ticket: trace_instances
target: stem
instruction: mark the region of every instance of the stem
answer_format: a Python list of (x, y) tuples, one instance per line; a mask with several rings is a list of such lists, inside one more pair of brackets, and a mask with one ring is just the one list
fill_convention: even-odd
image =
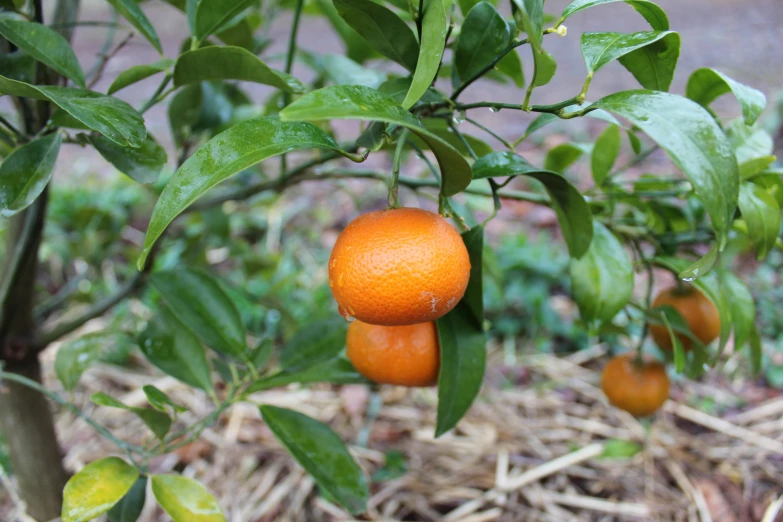
[(409, 131), (408, 129), (404, 129), (399, 136), (397, 146), (395, 150), (393, 158), (392, 177), (389, 188), (388, 199), (388, 205), (392, 208), (398, 208), (400, 204), (398, 195), (399, 179), (402, 155), (408, 137)]
[(12, 124), (5, 118), (0, 114), (0, 123), (1, 123), (18, 138), (23, 139), (25, 138), (25, 135)]
[(456, 124), (450, 119), (447, 123), (452, 131), (465, 148), (470, 156), (475, 160), (477, 160), (478, 156), (472, 148), (463, 134), (457, 128)]
[[(291, 73), (297, 48), (297, 37), (301, 15), (303, 8), (304, 0), (297, 0), (288, 44), (288, 48), (286, 57), (285, 70), (287, 74)], [(282, 153), (280, 161), (280, 174), (281, 180), (287, 176), (287, 157)], [(283, 107), (287, 106), (291, 101), (291, 94), (286, 90), (283, 94)]]
[(372, 427), (382, 407), (383, 401), (380, 391), (380, 386), (376, 384), (370, 385), (370, 394), (369, 403), (367, 407), (365, 419), (360, 431), (357, 436), (356, 441), (356, 445), (364, 448), (368, 447)]
[(418, 11), (416, 19), (416, 23), (419, 42), (421, 42), (422, 34), (422, 27), (424, 12), (424, 0), (419, 0), (419, 4)]
[(496, 217), (502, 207), (499, 194), (499, 187), (493, 178), (488, 178), (488, 180), (492, 194), (493, 200), (493, 210), (492, 214), (485, 219), (482, 225), (486, 225), (490, 221)]
[(168, 85), (172, 78), (172, 74), (168, 72), (154, 93), (143, 106), (139, 109), (139, 113), (143, 114), (153, 106), (163, 100), (168, 93), (168, 92), (164, 95), (162, 95), (163, 91)]
[(87, 79), (93, 77), (105, 64), (103, 57), (106, 56), (113, 42), (114, 36), (116, 31), (117, 13), (115, 9), (111, 9), (111, 21), (112, 25), (108, 29), (105, 40), (101, 49), (98, 54), (99, 58), (97, 62), (93, 65), (86, 75)]
[(577, 98), (579, 104), (583, 103), (590, 85), (593, 77), (593, 73), (589, 73), (587, 75), (581, 91)]
[(514, 148), (509, 142), (493, 131), (479, 122), (468, 117), (464, 119), (469, 123), (470, 123), (482, 130), (483, 130), (499, 141), (510, 150), (514, 151)]
[[(648, 283), (645, 296), (645, 304), (649, 310), (652, 298), (652, 294), (654, 285), (653, 267), (649, 260), (646, 259), (638, 242), (634, 241), (632, 245), (639, 258), (639, 262), (644, 263), (647, 273), (648, 279)], [(649, 328), (649, 320), (644, 320), (643, 329), (636, 349), (637, 355), (637, 359), (641, 362), (644, 342), (648, 334)]]
[(529, 42), (528, 39), (514, 41), (510, 44), (497, 55), (495, 57), (488, 65), (484, 67), (470, 78), (466, 80), (455, 90), (450, 98), (452, 101), (456, 101), (459, 95), (470, 85), (492, 69), (510, 52), (516, 48)]

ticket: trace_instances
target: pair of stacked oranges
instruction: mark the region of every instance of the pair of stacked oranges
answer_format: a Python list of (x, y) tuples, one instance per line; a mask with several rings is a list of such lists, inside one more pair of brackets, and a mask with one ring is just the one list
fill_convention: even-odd
[(346, 344), (348, 357), (360, 374), (377, 383), (417, 387), (434, 385), (437, 381), (440, 364), (439, 343), (435, 321), (453, 309), (464, 295), (469, 279), (471, 266), (467, 249), (459, 233), (440, 215), (422, 209), (397, 208), (363, 214), (349, 223), (339, 236), (331, 254), (329, 265), (329, 284), (342, 315), (352, 321), (348, 329)]

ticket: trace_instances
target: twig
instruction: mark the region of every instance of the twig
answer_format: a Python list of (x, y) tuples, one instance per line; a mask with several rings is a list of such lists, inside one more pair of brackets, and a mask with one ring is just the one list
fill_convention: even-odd
[(480, 70), (470, 78), (466, 80), (455, 90), (449, 100), (455, 101), (462, 92), (470, 85), (492, 69), (510, 52), (522, 45), (528, 43), (528, 39), (524, 39), (522, 40), (514, 41), (499, 53), (495, 57), (492, 61)]
[(0, 114), (0, 121), (3, 125), (20, 139), (24, 139), (26, 135), (20, 131), (11, 123), (4, 117)]
[(98, 54), (99, 59), (91, 68), (87, 73), (85, 77), (90, 78), (102, 67), (101, 62), (101, 57), (105, 56), (109, 51), (115, 35), (116, 29), (115, 25), (117, 21), (118, 15), (116, 9), (111, 9), (111, 19), (110, 21), (112, 24), (107, 31), (105, 39), (101, 49)]
[(167, 96), (170, 91), (164, 94), (162, 94), (164, 90), (168, 85), (172, 78), (172, 74), (168, 73), (161, 82), (156, 90), (143, 106), (139, 109), (139, 113), (143, 114), (153, 106), (163, 100)]
[(47, 318), (50, 314), (59, 309), (78, 288), (79, 284), (86, 278), (86, 274), (80, 274), (67, 281), (65, 285), (54, 295), (35, 308), (34, 312), (37, 322), (41, 322)]
[(114, 49), (114, 50), (107, 54), (101, 53), (99, 56), (99, 61), (94, 69), (93, 75), (92, 79), (88, 82), (87, 87), (91, 89), (101, 78), (107, 64), (131, 39), (133, 37), (133, 33), (129, 33)]
[(551, 502), (562, 505), (595, 511), (610, 513), (616, 515), (649, 519), (650, 515), (650, 510), (648, 506), (643, 504), (623, 502), (615, 502), (582, 495), (566, 494), (546, 491), (542, 491), (541, 495), (545, 501)]

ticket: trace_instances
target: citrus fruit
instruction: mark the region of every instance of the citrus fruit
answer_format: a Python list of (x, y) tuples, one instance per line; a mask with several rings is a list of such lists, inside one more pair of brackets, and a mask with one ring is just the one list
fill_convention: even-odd
[[(694, 336), (705, 345), (709, 344), (719, 336), (721, 327), (718, 310), (713, 303), (698, 290), (689, 286), (671, 287), (660, 292), (653, 301), (652, 307), (670, 306), (676, 309), (683, 318), (688, 327)], [(673, 348), (672, 341), (668, 330), (665, 325), (656, 325), (650, 324), (650, 333), (654, 341), (662, 349), (670, 352)], [(681, 342), (685, 350), (691, 350), (693, 341), (683, 333), (675, 333)]]
[(603, 371), (601, 384), (602, 390), (612, 405), (639, 417), (649, 416), (658, 410), (669, 397), (669, 379), (663, 364), (656, 362), (638, 362), (633, 355), (623, 355), (612, 358)]
[(366, 323), (389, 326), (415, 324), (435, 320), (449, 312), (464, 295), (470, 275), (470, 262), (468, 253), (460, 234), (440, 215), (420, 209), (402, 208), (366, 213), (351, 221), (338, 238), (331, 254), (329, 265), (329, 284), (343, 316), (355, 318)]
[(357, 320), (350, 324), (347, 335), (347, 355), (358, 372), (365, 377), (380, 384), (390, 384), (414, 387), (431, 386), (437, 383), (439, 367), (439, 346), (435, 322), (398, 326), (384, 326), (368, 324)]

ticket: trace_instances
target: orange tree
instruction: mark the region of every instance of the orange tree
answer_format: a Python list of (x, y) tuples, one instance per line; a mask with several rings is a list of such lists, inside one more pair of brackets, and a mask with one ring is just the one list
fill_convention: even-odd
[[(279, 192), (305, 181), (359, 178), (388, 183), (390, 207), (397, 207), (399, 186), (436, 194), (439, 210), (461, 230), (471, 265), (464, 297), (436, 322), (440, 358), (436, 436), (453, 429), (479, 392), (485, 368), (485, 324), (482, 297), (483, 224), (468, 216), (459, 194), (483, 195), (494, 201), (494, 216), (508, 198), (552, 207), (569, 251), (572, 293), (588, 331), (599, 336), (628, 332), (632, 323), (645, 325), (639, 349), (650, 325), (667, 329), (675, 369), (696, 377), (719, 358), (733, 331), (735, 349), (748, 346), (755, 367), (760, 359), (753, 300), (746, 286), (727, 269), (733, 253), (753, 247), (760, 258), (778, 246), (783, 191), (769, 136), (754, 125), (765, 105), (764, 95), (714, 69), (700, 68), (690, 76), (684, 95), (669, 93), (681, 42), (663, 10), (649, 0), (625, 0), (650, 26), (637, 33), (584, 33), (579, 39), (588, 75), (572, 97), (550, 105), (535, 104), (536, 90), (552, 81), (557, 62), (546, 49), (550, 38), (566, 37), (566, 22), (580, 11), (600, 11), (617, 0), (575, 0), (561, 13), (545, 14), (543, 0), (511, 0), (505, 17), (491, 1), (302, 0), (262, 3), (256, 0), (170, 0), (192, 32), (177, 56), (165, 56), (153, 25), (135, 0), (108, 0), (115, 12), (160, 53), (160, 60), (124, 70), (104, 94), (93, 90), (110, 52), (85, 74), (69, 44), (77, 19), (79, 0), (57, 0), (45, 20), (42, 0), (0, 0), (0, 90), (16, 111), (0, 117), (0, 205), (7, 244), (0, 282), (0, 424), (9, 448), (19, 489), (31, 515), (45, 521), (61, 514), (64, 522), (86, 521), (110, 510), (110, 520), (135, 520), (149, 483), (157, 501), (175, 521), (224, 520), (220, 506), (201, 485), (186, 477), (151, 473), (149, 459), (193, 440), (227, 408), (258, 391), (295, 382), (367, 382), (343, 356), (346, 325), (327, 320), (307, 325), (275, 352), (276, 342), (249, 327), (237, 310), (235, 293), (214, 273), (166, 262), (167, 244), (182, 231), (174, 222), (183, 213), (203, 212), (268, 191)], [(165, 151), (145, 127), (143, 113), (166, 102), (179, 165), (158, 195), (136, 268), (129, 263), (124, 284), (68, 314), (69, 294), (46, 295), (35, 283), (53, 169), (62, 146), (91, 147), (120, 171), (142, 184), (155, 183), (166, 161)], [(155, 387), (144, 387), (150, 408), (132, 408), (101, 392), (91, 399), (100, 406), (128, 409), (150, 428), (150, 439), (142, 446), (118, 439), (66, 398), (41, 385), (38, 354), (94, 317), (99, 317), (134, 293), (144, 296), (149, 309), (133, 336), (144, 356), (159, 369), (213, 398), (215, 412), (190, 426), (177, 421), (181, 407)], [(294, 411), (262, 404), (259, 412), (274, 434), (332, 498), (353, 513), (364, 511), (369, 485), (339, 437), (324, 424)], [(634, 273), (664, 267), (700, 290), (717, 309), (720, 326), (716, 348), (705, 347), (676, 308), (633, 298)], [(97, 460), (66, 481), (45, 396), (79, 416), (116, 445), (120, 456)], [(591, 145), (565, 144), (550, 150), (542, 167), (514, 152), (521, 141), (555, 121), (585, 117), (601, 121), (606, 128)], [(106, 338), (92, 333), (59, 348), (55, 368), (66, 390), (72, 390), (85, 368), (99, 356)], [(297, 44), (302, 15), (324, 17), (346, 45), (342, 55), (304, 51)], [(616, 60), (637, 79), (642, 88), (587, 101), (591, 79)], [(475, 109), (539, 114), (516, 142), (470, 117)], [(508, 100), (465, 103), (459, 97), (483, 78), (514, 83), (520, 90)], [(269, 52), (268, 30), (283, 10), (292, 12), (287, 50), (281, 57)], [(634, 176), (628, 170), (661, 148), (671, 160), (669, 176)], [(144, 105), (135, 108), (113, 95), (150, 76), (161, 80)], [(561, 173), (582, 155), (589, 157), (594, 182), (582, 193)], [(735, 120), (718, 119), (709, 106), (724, 93), (735, 96), (742, 116)], [(346, 163), (389, 154), (391, 171), (346, 168)], [(360, 120), (361, 130), (337, 142), (330, 124), (337, 120)], [(241, 89), (246, 82), (270, 86), (275, 94), (255, 105)], [(291, 75), (295, 61), (312, 71), (310, 83)], [(517, 177), (531, 181), (530, 192), (505, 188)], [(404, 173), (408, 157), (426, 169), (423, 175)], [(523, 59), (533, 74), (525, 78)], [(617, 165), (621, 153), (631, 161)], [(681, 335), (691, 341), (686, 352)]]

